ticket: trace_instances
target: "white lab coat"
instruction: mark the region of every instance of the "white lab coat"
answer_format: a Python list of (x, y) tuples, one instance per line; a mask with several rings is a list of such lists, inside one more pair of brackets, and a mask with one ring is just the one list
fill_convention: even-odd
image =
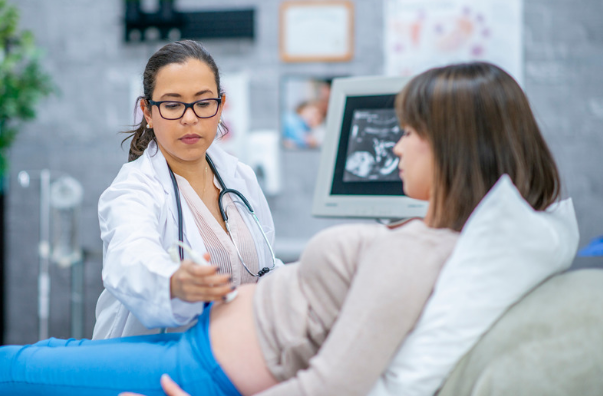
[[(124, 336), (159, 333), (160, 328), (168, 327), (170, 331), (184, 331), (203, 310), (204, 302), (190, 303), (170, 298), (170, 278), (180, 265), (172, 262), (167, 250), (178, 237), (178, 220), (173, 186), (166, 161), (156, 144), (152, 142), (140, 158), (124, 165), (111, 185), (100, 197), (98, 209), (101, 237), (103, 241), (103, 265), (102, 276), (105, 289), (100, 296), (96, 308), (96, 321), (92, 339), (104, 339)], [(274, 227), (269, 207), (251, 168), (212, 144), (208, 152), (227, 188), (238, 190), (247, 198), (255, 212), (272, 246), (274, 240)], [(184, 242), (200, 253), (204, 253), (206, 249), (186, 201), (181, 196)], [(264, 238), (252, 232), (259, 253), (265, 246)], [(277, 259), (277, 265), (283, 264)]]

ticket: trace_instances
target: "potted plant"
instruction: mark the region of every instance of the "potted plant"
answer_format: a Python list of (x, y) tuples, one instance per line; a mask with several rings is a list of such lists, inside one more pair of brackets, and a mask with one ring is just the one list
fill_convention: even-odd
[(2, 335), (4, 331), (4, 215), (4, 204), (5, 182), (8, 169), (8, 150), (15, 139), (23, 122), (34, 119), (36, 114), (35, 109), (38, 102), (54, 90), (50, 76), (42, 70), (40, 63), (40, 51), (35, 47), (33, 34), (28, 31), (18, 31), (19, 13), (15, 6), (7, 4), (6, 0), (0, 0), (0, 346), (2, 342)]

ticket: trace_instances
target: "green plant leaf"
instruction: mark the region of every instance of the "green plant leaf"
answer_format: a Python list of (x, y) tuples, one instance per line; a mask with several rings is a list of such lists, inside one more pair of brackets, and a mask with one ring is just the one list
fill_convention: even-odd
[(36, 115), (36, 108), (42, 98), (57, 91), (53, 84), (50, 76), (43, 69), (41, 65), (41, 52), (36, 47), (33, 33), (29, 31), (18, 31), (19, 13), (17, 8), (9, 4), (4, 0), (0, 0), (0, 177), (7, 169), (7, 150), (14, 141), (23, 122), (34, 119)]

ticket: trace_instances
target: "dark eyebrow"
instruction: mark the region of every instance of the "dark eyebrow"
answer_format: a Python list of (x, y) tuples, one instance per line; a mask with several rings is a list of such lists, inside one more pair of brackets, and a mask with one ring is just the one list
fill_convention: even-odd
[[(166, 93), (161, 96), (160, 99), (172, 97), (175, 98), (181, 98), (181, 95), (177, 93)], [(194, 96), (198, 96), (209, 93), (212, 93), (212, 91), (208, 89), (197, 92)]]
[(179, 98), (182, 96), (180, 94), (174, 93), (166, 93), (159, 98), (162, 99), (170, 97)]

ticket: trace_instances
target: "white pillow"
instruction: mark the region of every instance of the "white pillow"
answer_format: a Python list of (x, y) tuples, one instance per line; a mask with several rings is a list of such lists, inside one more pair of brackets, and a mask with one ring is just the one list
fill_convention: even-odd
[(577, 250), (579, 235), (571, 198), (553, 205), (543, 212), (535, 211), (521, 196), (507, 175), (503, 175), (479, 204), (469, 218), (449, 259), (443, 268), (430, 298), (416, 326), (401, 346), (389, 367), (370, 392), (370, 396), (396, 395), (401, 396), (431, 396), (441, 387), (445, 379), (460, 359), (510, 306), (545, 279), (569, 267)]

